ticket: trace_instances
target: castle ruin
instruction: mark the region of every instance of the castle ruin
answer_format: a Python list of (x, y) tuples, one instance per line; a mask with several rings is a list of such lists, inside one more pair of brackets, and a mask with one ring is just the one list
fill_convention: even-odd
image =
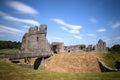
[(97, 44), (95, 46), (91, 45), (91, 44), (87, 46), (84, 44), (77, 45), (67, 46), (66, 47), (65, 51), (70, 52), (84, 52), (82, 51), (87, 52), (97, 52), (102, 53), (107, 52), (106, 44), (103, 40), (99, 40)]
[(24, 34), (23, 38), (22, 39), (22, 46), (21, 48), (22, 52), (27, 53), (35, 53), (50, 52), (56, 53), (65, 52), (84, 52), (82, 51), (87, 52), (91, 52), (91, 51), (103, 53), (107, 51), (106, 44), (103, 40), (99, 40), (97, 44), (95, 46), (91, 45), (91, 44), (87, 46), (84, 44), (75, 45), (67, 46), (65, 47), (63, 42), (53, 42), (50, 44), (49, 45), (48, 41), (46, 37), (47, 33), (47, 25), (45, 24), (41, 24), (39, 29), (38, 30), (38, 26), (32, 27), (30, 27), (29, 32)]
[(64, 43), (60, 42), (52, 42), (51, 45), (51, 49), (53, 52), (54, 53), (64, 52)]
[(47, 25), (43, 24), (41, 24), (39, 29), (38, 30), (38, 26), (32, 27), (30, 27), (29, 32), (24, 34), (23, 38), (22, 39), (22, 45), (21, 49), (23, 53), (39, 53), (46, 52), (50, 52), (50, 46), (46, 37), (47, 31)]

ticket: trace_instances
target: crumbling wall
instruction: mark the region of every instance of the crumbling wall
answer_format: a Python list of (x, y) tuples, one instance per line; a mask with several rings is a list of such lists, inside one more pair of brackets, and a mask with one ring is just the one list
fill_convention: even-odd
[(86, 51), (86, 45), (82, 44), (80, 45), (78, 45), (66, 46), (66, 51), (69, 52), (75, 52)]
[(64, 43), (60, 42), (52, 42), (51, 45), (51, 49), (53, 52), (54, 53), (64, 52)]
[(24, 35), (22, 41), (22, 45), (21, 49), (23, 53), (37, 53), (50, 52), (50, 47), (48, 41), (46, 37), (47, 31), (47, 25), (45, 24), (41, 24), (39, 29), (38, 30), (38, 26), (32, 27), (30, 27), (29, 32), (25, 34)]
[(92, 52), (90, 51), (94, 52), (98, 52), (102, 53), (107, 52), (106, 44), (103, 40), (99, 40), (97, 44), (95, 46), (91, 45), (91, 44), (86, 47), (86, 45), (85, 44), (75, 45), (70, 46), (66, 46), (65, 51), (68, 52), (84, 52), (82, 51), (87, 52)]
[(106, 44), (103, 40), (99, 40), (97, 44), (95, 46), (95, 51), (100, 52), (102, 53), (107, 52)]

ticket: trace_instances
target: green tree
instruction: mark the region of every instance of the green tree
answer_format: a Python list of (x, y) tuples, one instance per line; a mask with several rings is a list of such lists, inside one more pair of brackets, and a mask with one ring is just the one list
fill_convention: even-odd
[(110, 50), (114, 52), (116, 52), (120, 53), (120, 44), (115, 44), (117, 45), (112, 46)]

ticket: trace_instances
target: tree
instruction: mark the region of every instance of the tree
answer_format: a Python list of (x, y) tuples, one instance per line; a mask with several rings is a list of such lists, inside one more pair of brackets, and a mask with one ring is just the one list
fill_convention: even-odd
[(15, 42), (9, 41), (0, 41), (0, 49), (11, 49), (15, 48), (16, 49), (20, 49), (21, 45), (21, 42), (19, 42), (13, 41)]
[(115, 44), (117, 45), (112, 46), (110, 50), (114, 52), (116, 52), (120, 53), (120, 45), (119, 44)]

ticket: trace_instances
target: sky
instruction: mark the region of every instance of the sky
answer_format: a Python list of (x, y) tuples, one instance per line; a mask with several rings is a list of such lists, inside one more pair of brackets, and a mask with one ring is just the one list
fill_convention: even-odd
[(64, 42), (65, 45), (69, 45), (84, 44), (88, 45), (90, 44), (94, 45), (99, 41), (97, 40), (101, 39), (106, 42), (107, 46), (110, 47), (116, 44), (120, 44), (120, 0), (0, 0), (0, 40), (1, 40), (22, 41), (22, 37), (27, 31), (28, 33), (29, 28), (33, 26), (40, 26), (40, 24), (46, 24), (48, 29), (47, 30), (47, 36), (48, 42)]

